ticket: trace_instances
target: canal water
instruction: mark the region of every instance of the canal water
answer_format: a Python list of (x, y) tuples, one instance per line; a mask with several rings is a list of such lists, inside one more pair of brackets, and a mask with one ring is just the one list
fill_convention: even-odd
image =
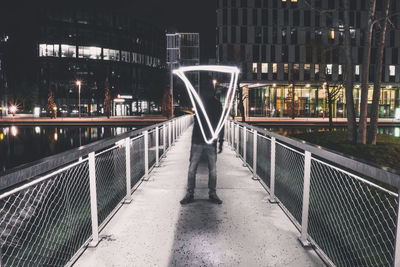
[(0, 175), (9, 169), (27, 163), (80, 146), (105, 138), (117, 135), (137, 128), (131, 127), (113, 127), (109, 126), (99, 127), (87, 127), (71, 126), (67, 127), (41, 126), (11, 126), (9, 127), (0, 127)]
[[(9, 127), (0, 127), (0, 175), (9, 169), (27, 163), (80, 146), (105, 138), (117, 135), (136, 128), (133, 127), (113, 127), (109, 126), (91, 127), (83, 127), (73, 126), (65, 127), (43, 126), (11, 126)], [(265, 127), (259, 127), (285, 135), (290, 135), (318, 131), (324, 131), (329, 129), (325, 127), (273, 127), (269, 126)], [(400, 127), (379, 127), (378, 133), (392, 135), (400, 138)], [(335, 130), (344, 131), (346, 127), (336, 127)]]

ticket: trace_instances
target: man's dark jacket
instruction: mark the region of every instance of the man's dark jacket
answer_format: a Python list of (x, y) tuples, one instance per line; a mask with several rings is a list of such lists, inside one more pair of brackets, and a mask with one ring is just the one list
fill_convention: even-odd
[[(222, 106), (219, 100), (214, 97), (204, 97), (202, 98), (205, 109), (210, 121), (213, 128), (215, 130), (221, 116), (222, 112)], [(211, 135), (209, 131), (207, 123), (201, 111), (199, 106), (197, 106), (198, 112), (201, 114), (196, 114), (194, 120), (194, 126), (192, 136), (192, 144), (204, 144), (206, 143), (204, 139), (199, 125), (197, 116), (199, 116), (202, 123), (203, 129), (206, 135), (207, 139), (211, 139)], [(224, 134), (224, 126), (219, 134), (219, 138), (220, 146), (222, 146)], [(217, 141), (216, 139), (213, 143), (214, 146), (216, 146)]]

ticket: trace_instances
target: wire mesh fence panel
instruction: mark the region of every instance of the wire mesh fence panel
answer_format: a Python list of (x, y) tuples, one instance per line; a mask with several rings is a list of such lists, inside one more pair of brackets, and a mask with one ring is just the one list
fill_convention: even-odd
[(153, 166), (156, 162), (156, 132), (154, 131), (150, 131), (149, 134), (148, 151), (149, 163), (149, 167)]
[(239, 126), (238, 138), (239, 146), (239, 152), (238, 150), (239, 155), (243, 157), (243, 127)]
[(271, 141), (265, 137), (258, 135), (257, 138), (257, 174), (264, 182), (269, 188), (270, 186), (270, 177), (271, 155)]
[(275, 189), (275, 193), (278, 198), (299, 223), (301, 223), (302, 209), (303, 184), (304, 174), (304, 155), (298, 153), (278, 143), (276, 145), (276, 151)]
[(253, 144), (254, 134), (250, 131), (246, 129), (246, 162), (247, 164), (248, 162), (249, 166), (253, 167)]
[(88, 161), (83, 162), (29, 187), (0, 199), (0, 241), (2, 249), (2, 266), (64, 266), (79, 249), (91, 235), (90, 202), (89, 186)]
[(133, 186), (142, 178), (145, 173), (144, 148), (144, 136), (141, 136), (131, 141), (131, 186)]
[(238, 137), (237, 139), (238, 132), (236, 128), (237, 128), (237, 125), (235, 124), (233, 124), (233, 130), (232, 135), (233, 133), (233, 137), (232, 141), (233, 139), (232, 145), (236, 152), (237, 145), (237, 141)]
[(396, 220), (398, 203), (396, 194), (372, 185), (356, 178), (349, 174), (322, 162), (312, 159), (311, 176), (309, 222), (309, 234), (330, 259), (338, 266), (393, 266), (393, 259), (396, 225)]
[(107, 217), (123, 199), (126, 194), (126, 170), (125, 147), (119, 146), (106, 152), (96, 155), (95, 162), (96, 160), (96, 184), (97, 190), (98, 212), (98, 219), (100, 225)]

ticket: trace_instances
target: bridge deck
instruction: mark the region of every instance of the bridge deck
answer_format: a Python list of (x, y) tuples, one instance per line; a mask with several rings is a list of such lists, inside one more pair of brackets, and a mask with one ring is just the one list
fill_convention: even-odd
[(267, 193), (257, 181), (252, 180), (250, 172), (226, 145), (223, 153), (218, 156), (217, 168), (218, 172), (217, 193), (224, 202), (221, 206), (207, 202), (208, 195), (207, 182), (208, 177), (206, 165), (198, 167), (196, 201), (183, 207), (178, 203), (185, 193), (191, 135), (191, 131), (187, 130), (171, 149), (159, 168), (154, 168), (149, 181), (143, 183), (133, 195), (133, 202), (123, 206), (100, 234), (102, 240), (96, 248), (88, 248), (73, 266), (244, 266), (325, 266), (312, 249), (308, 250), (303, 248), (297, 239), (299, 233), (294, 226), (279, 207), (266, 201)]

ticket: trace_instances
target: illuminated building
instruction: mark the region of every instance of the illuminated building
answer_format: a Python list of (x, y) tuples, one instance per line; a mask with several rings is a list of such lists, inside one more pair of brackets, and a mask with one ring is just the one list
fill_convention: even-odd
[[(192, 66), (200, 64), (200, 38), (199, 33), (166, 33), (167, 43), (167, 63), (170, 69), (175, 69), (181, 66)], [(200, 77), (199, 71), (196, 73), (188, 74), (193, 85), (197, 90), (199, 89)]]
[[(245, 110), (246, 117), (291, 117), (291, 99), (295, 102), (295, 117), (318, 117), (327, 116), (326, 92), (324, 83), (332, 89), (342, 85), (344, 81), (344, 53), (333, 47), (340, 47), (344, 41), (344, 13), (343, 0), (251, 0), (217, 0), (217, 61), (223, 65), (236, 65), (241, 67), (240, 85), (243, 89)], [(381, 97), (379, 111), (380, 117), (394, 117), (396, 112), (400, 107), (399, 89), (400, 85), (400, 16), (394, 16), (390, 19), (395, 27), (389, 27), (386, 38)], [(364, 42), (365, 35), (364, 28), (367, 24), (368, 10), (368, 1), (360, 0), (350, 0), (350, 29), (354, 66), (354, 96), (355, 104), (359, 105)], [(341, 89), (333, 106), (333, 117), (346, 117), (345, 89)], [(372, 102), (372, 93), (377, 47), (378, 43), (374, 40), (371, 55), (370, 86), (368, 100), (369, 107)], [(391, 13), (400, 12), (399, 1), (391, 1)], [(377, 13), (382, 14), (384, 1), (377, 1)], [(319, 10), (333, 10), (328, 14), (319, 12)]]
[[(38, 14), (32, 21), (33, 26), (27, 25), (27, 30), (34, 31), (35, 35), (29, 41), (34, 50), (34, 57), (29, 60), (29, 70), (35, 70), (33, 74), (26, 79), (32, 79), (39, 89), (39, 103), (43, 112), (47, 103), (47, 95), (50, 90), (54, 93), (55, 103), (58, 109), (58, 116), (78, 116), (78, 87), (75, 82), (81, 80), (81, 116), (104, 115), (104, 109), (105, 87), (109, 88), (112, 104), (112, 115), (121, 116), (160, 112), (162, 93), (165, 86), (166, 73), (165, 62), (165, 34), (163, 30), (134, 18), (129, 11), (116, 11), (112, 9), (62, 6), (64, 7), (40, 7), (31, 14)], [(12, 88), (18, 88), (18, 77), (14, 74)], [(18, 66), (14, 66), (13, 73), (18, 73)], [(17, 51), (14, 55), (21, 58)], [(118, 99), (117, 95), (124, 96)], [(19, 37), (21, 41), (25, 37)]]

